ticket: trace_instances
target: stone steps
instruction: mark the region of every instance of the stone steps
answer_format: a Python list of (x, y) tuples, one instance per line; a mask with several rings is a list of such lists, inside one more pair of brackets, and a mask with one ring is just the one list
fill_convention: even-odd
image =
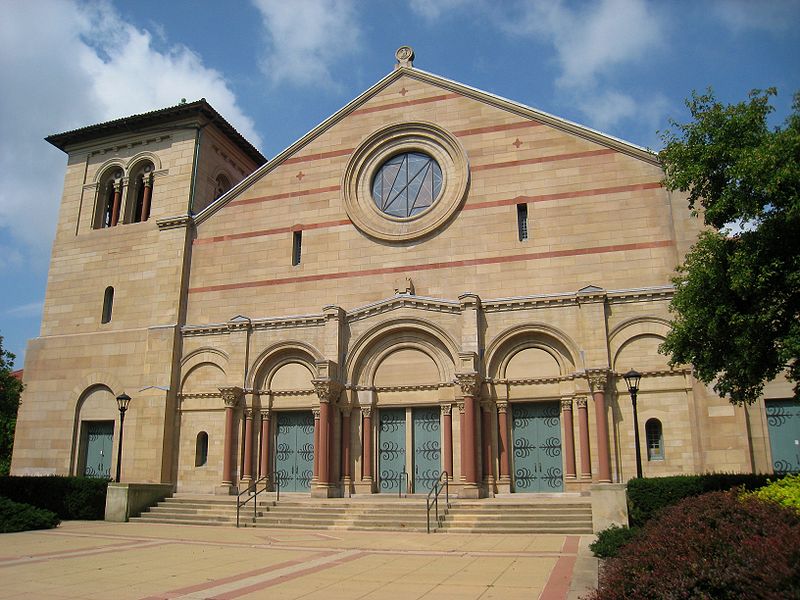
[[(313, 499), (307, 496), (282, 496), (279, 502), (270, 494), (258, 502), (254, 521), (252, 503), (243, 507), (240, 514), (240, 526), (249, 527), (313, 529), (325, 530), (427, 531), (427, 516), (424, 495), (406, 498), (370, 497), (354, 499)], [(444, 502), (440, 501), (440, 525), (435, 527), (433, 513), (431, 524), (437, 531), (455, 533), (540, 533), (585, 534), (592, 532), (591, 506), (588, 498), (572, 498), (558, 497), (540, 498), (532, 497), (522, 500), (510, 499), (452, 500), (450, 511), (444, 511)], [(179, 494), (161, 502), (133, 520), (141, 522), (225, 526), (236, 526), (236, 498)]]

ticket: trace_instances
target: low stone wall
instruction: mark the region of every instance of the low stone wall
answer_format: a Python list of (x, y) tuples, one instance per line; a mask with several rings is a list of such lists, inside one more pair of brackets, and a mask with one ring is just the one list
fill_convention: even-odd
[(126, 522), (132, 517), (140, 515), (142, 511), (167, 497), (171, 496), (174, 490), (173, 484), (133, 483), (109, 483), (106, 500), (105, 513), (105, 521)]
[(592, 520), (594, 534), (613, 525), (628, 527), (628, 513), (626, 489), (627, 484), (593, 484), (591, 488)]

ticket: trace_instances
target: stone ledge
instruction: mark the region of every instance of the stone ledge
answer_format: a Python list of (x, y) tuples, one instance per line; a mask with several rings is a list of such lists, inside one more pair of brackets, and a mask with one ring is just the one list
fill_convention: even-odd
[(167, 497), (172, 496), (174, 488), (173, 484), (137, 483), (109, 483), (107, 493), (105, 509), (105, 521), (127, 522), (130, 517), (138, 516), (146, 509)]

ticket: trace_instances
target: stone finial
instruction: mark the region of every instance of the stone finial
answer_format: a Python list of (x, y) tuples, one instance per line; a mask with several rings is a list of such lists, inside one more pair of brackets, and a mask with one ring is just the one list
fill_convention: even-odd
[(395, 68), (406, 67), (413, 67), (413, 60), (415, 56), (413, 49), (409, 46), (401, 46), (396, 52), (395, 56), (397, 60), (397, 64)]

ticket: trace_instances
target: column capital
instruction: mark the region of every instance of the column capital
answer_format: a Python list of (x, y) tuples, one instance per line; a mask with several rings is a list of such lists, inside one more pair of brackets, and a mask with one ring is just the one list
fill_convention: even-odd
[(455, 383), (460, 386), (463, 395), (475, 398), (479, 396), (480, 393), (481, 381), (480, 375), (476, 372), (471, 372), (467, 373), (457, 373), (455, 376)]
[(240, 387), (234, 386), (232, 387), (225, 387), (219, 388), (224, 403), (226, 407), (236, 407), (244, 397), (244, 390)]
[(463, 415), (465, 412), (465, 403), (462, 401), (457, 403), (458, 409), (460, 414)]
[(262, 408), (260, 412), (260, 417), (261, 415), (262, 420), (269, 420), (271, 416), (271, 409), (264, 409)]
[(343, 386), (339, 382), (329, 379), (313, 379), (312, 383), (321, 403), (328, 403), (335, 402), (338, 398)]
[(348, 416), (348, 418), (351, 414), (352, 409), (352, 405), (344, 403), (339, 406), (340, 413), (344, 416)]
[(254, 418), (254, 414), (255, 412), (253, 408), (245, 408), (244, 411), (245, 417), (247, 420), (251, 420)]
[(363, 416), (367, 418), (371, 418), (372, 414), (373, 408), (372, 406), (361, 406), (360, 409)]
[(441, 414), (446, 416), (452, 414), (452, 405), (448, 403), (440, 405)]
[(494, 402), (490, 400), (484, 400), (480, 402), (480, 406), (483, 412), (491, 412), (494, 407)]
[(497, 407), (498, 413), (502, 414), (506, 414), (507, 413), (509, 404), (508, 401), (499, 401), (496, 403)]
[(579, 409), (583, 408), (583, 409), (587, 408), (588, 400), (586, 396), (577, 396), (575, 399), (577, 406)]
[(572, 398), (562, 398), (561, 401), (561, 410), (564, 411), (572, 411)]
[(319, 420), (320, 416), (320, 410), (317, 406), (317, 408), (312, 408), (312, 413), (315, 420)]
[(587, 372), (587, 377), (590, 387), (593, 392), (605, 392), (608, 381), (608, 371), (604, 370), (593, 371)]

